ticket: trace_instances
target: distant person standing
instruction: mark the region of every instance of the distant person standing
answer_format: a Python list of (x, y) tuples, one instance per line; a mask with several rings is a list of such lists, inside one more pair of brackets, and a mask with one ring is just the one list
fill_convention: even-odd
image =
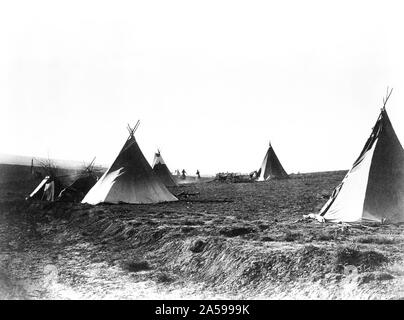
[(197, 169), (196, 173), (197, 177), (197, 181), (198, 180), (200, 179), (200, 173), (198, 169)]
[(44, 187), (43, 196), (42, 195), (42, 200), (48, 201), (52, 201), (53, 203), (54, 199), (55, 187), (54, 178), (52, 177), (48, 177), (48, 179)]
[(184, 168), (182, 171), (182, 179), (186, 180), (184, 179), (186, 179), (186, 172)]

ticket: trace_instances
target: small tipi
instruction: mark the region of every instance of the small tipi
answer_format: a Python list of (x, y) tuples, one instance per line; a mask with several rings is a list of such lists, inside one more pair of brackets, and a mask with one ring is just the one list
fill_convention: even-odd
[(36, 175), (37, 177), (41, 177), (46, 176), (42, 180), (37, 186), (26, 198), (26, 200), (35, 200), (54, 201), (56, 196), (62, 188), (62, 183), (60, 178), (58, 175), (58, 170), (55, 164), (51, 159), (41, 160), (39, 161), (41, 168), (42, 166), (43, 173), (34, 170), (34, 160), (32, 157), (31, 164), (31, 173)]
[(62, 189), (57, 198), (58, 201), (75, 202), (80, 202), (88, 192), (97, 182), (99, 176), (95, 173), (94, 166), (95, 157), (90, 164), (85, 167), (83, 171), (79, 173), (77, 179), (73, 181), (70, 185), (63, 189)]
[(177, 186), (177, 184), (175, 180), (164, 161), (161, 155), (161, 153), (159, 149), (155, 154), (152, 168), (154, 172), (167, 187), (172, 186)]
[(381, 222), (404, 222), (404, 151), (396, 135), (385, 109), (385, 105), (392, 91), (386, 97), (382, 109), (370, 136), (358, 158), (341, 183), (336, 188), (327, 202), (320, 211), (319, 216), (326, 220), (334, 222), (355, 222), (366, 220)]
[(133, 129), (128, 126), (130, 134), (122, 149), (111, 166), (91, 189), (83, 199), (82, 203), (96, 204), (104, 202), (109, 203), (155, 203), (179, 200), (171, 193), (154, 173), (150, 165), (145, 158), (136, 141), (134, 134), (139, 124), (139, 120)]
[(39, 184), (29, 195), (26, 199), (27, 200), (35, 200), (54, 201), (55, 197), (55, 195), (60, 189), (60, 182), (55, 178), (50, 176), (46, 176)]
[(268, 180), (274, 178), (286, 178), (289, 176), (288, 175), (282, 166), (271, 144), (272, 143), (269, 143), (269, 147), (261, 166), (259, 170), (258, 171), (258, 181), (263, 181)]

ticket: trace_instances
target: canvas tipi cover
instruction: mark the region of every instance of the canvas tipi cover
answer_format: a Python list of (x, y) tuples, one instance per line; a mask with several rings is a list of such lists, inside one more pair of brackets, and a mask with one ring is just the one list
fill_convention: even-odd
[(153, 164), (153, 169), (154, 173), (158, 176), (165, 186), (177, 186), (177, 184), (175, 180), (164, 161), (159, 150), (157, 151), (159, 152), (155, 153)]
[(66, 188), (62, 189), (58, 196), (58, 201), (71, 201), (80, 202), (92, 187), (94, 186), (98, 179), (95, 174), (89, 173), (81, 176), (77, 179), (70, 185)]
[(404, 151), (397, 137), (384, 107), (383, 107), (371, 134), (358, 158), (339, 186), (333, 192), (330, 198), (318, 214), (326, 220), (337, 222), (341, 221), (348, 222), (356, 222), (361, 220), (400, 222), (404, 222)]
[(119, 154), (111, 166), (91, 189), (83, 199), (82, 203), (96, 204), (104, 202), (109, 203), (154, 203), (178, 200), (164, 185), (154, 173), (150, 165), (145, 158), (136, 141), (132, 131)]
[(55, 193), (59, 191), (60, 189), (60, 183), (54, 178), (49, 177), (51, 176), (46, 176), (32, 192), (27, 198), (26, 196), (26, 200), (37, 200), (54, 201), (55, 195)]
[(94, 169), (94, 165), (95, 157), (94, 158), (89, 165), (85, 167), (82, 171), (78, 173), (77, 179), (73, 181), (70, 185), (63, 189), (61, 191), (57, 197), (58, 201), (75, 202), (81, 202), (90, 189), (95, 185), (98, 180), (99, 175), (97, 175)]
[(268, 150), (265, 156), (260, 169), (258, 171), (258, 181), (263, 181), (268, 180), (274, 178), (286, 178), (289, 176), (288, 175), (282, 166), (270, 142)]

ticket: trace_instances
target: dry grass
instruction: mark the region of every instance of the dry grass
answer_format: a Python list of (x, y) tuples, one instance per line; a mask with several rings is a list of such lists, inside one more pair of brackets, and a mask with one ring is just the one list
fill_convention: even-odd
[(364, 235), (366, 236), (361, 236), (356, 238), (355, 241), (359, 243), (378, 244), (393, 244), (397, 241), (392, 237), (380, 235)]
[[(303, 175), (294, 175), (292, 179), (257, 183), (224, 184), (220, 183), (185, 184), (170, 189), (176, 194), (183, 192), (194, 195), (180, 201), (151, 205), (102, 205), (96, 206), (68, 203), (45, 204), (41, 203), (30, 203), (20, 200), (11, 201), (5, 193), (0, 193), (1, 219), (0, 242), (11, 243), (22, 252), (29, 252), (37, 256), (38, 262), (32, 263), (32, 269), (49, 255), (59, 252), (64, 262), (75, 257), (86, 257), (86, 261), (116, 265), (132, 276), (131, 281), (151, 280), (166, 286), (186, 286), (190, 283), (204, 283), (205, 288), (233, 295), (243, 292), (245, 296), (254, 297), (265, 294), (269, 297), (283, 296), (288, 293), (298, 295), (317, 283), (324, 297), (337, 297), (345, 294), (339, 285), (345, 278), (344, 267), (351, 265), (357, 267), (361, 275), (382, 270), (392, 263), (401, 263), (403, 248), (403, 227), (393, 225), (375, 226), (371, 228), (321, 224), (314, 220), (303, 220), (302, 215), (318, 211), (325, 200), (322, 195), (331, 191), (343, 177), (346, 172), (333, 172)], [(384, 293), (375, 284), (396, 281), (387, 277), (368, 276), (361, 285), (364, 289), (355, 293), (359, 297), (369, 294), (381, 298), (394, 296), (397, 285), (388, 287)], [(80, 276), (81, 269), (73, 271), (71, 264), (59, 264), (62, 279), (69, 282), (72, 287), (84, 284), (86, 278)], [(13, 196), (22, 198), (24, 183)], [(105, 275), (96, 284), (102, 287)], [(71, 282), (73, 272), (78, 282)], [(142, 257), (142, 259), (128, 259), (128, 257)]]
[(142, 260), (138, 261), (130, 261), (126, 262), (123, 264), (123, 268), (131, 272), (136, 272), (150, 270), (151, 268), (151, 267), (148, 261)]

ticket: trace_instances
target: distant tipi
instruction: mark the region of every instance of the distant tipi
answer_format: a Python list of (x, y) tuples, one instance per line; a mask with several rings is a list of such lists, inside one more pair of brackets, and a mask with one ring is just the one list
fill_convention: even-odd
[(159, 149), (155, 154), (152, 168), (154, 172), (160, 179), (164, 184), (166, 186), (177, 186), (175, 179), (172, 175), (164, 161), (161, 155), (161, 153)]
[(268, 180), (274, 178), (286, 178), (289, 176), (288, 175), (282, 166), (271, 144), (270, 142), (268, 150), (265, 156), (261, 166), (259, 170), (258, 171), (258, 181), (263, 181)]
[(128, 127), (130, 134), (122, 149), (109, 169), (104, 174), (87, 194), (82, 201), (82, 203), (96, 204), (104, 202), (109, 203), (154, 203), (172, 201), (178, 200), (165, 186), (161, 181), (154, 173), (150, 165), (145, 158), (136, 141), (133, 135), (139, 124), (139, 120), (134, 129)]
[(334, 222), (355, 222), (365, 220), (381, 222), (404, 222), (404, 151), (396, 135), (385, 109), (385, 105), (392, 91), (390, 91), (370, 136), (358, 158), (341, 183), (336, 188), (327, 202), (323, 207), (319, 214), (323, 219)]

